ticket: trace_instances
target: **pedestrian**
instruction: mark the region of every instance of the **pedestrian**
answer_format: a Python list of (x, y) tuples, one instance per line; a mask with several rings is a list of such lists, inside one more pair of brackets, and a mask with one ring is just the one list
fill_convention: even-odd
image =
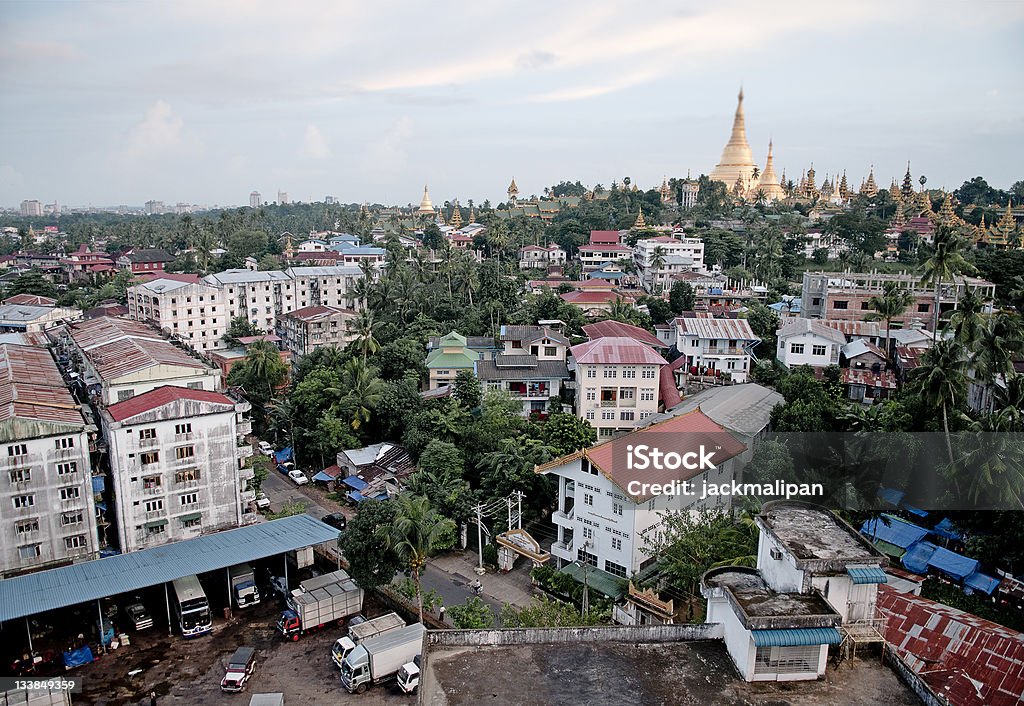
[(439, 611), (439, 619), (442, 624), (444, 624), (445, 620), (446, 608), (444, 605), (441, 605)]
[(150, 706), (157, 706), (157, 696), (155, 692), (156, 691), (151, 691), (150, 698)]

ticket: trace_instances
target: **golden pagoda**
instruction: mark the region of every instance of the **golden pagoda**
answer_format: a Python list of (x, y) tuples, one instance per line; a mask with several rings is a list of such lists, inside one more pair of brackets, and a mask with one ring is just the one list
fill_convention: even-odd
[(974, 239), (975, 243), (983, 242), (987, 242), (987, 230), (984, 213), (982, 213), (979, 225), (975, 227)]
[(434, 214), (434, 208), (428, 192), (427, 184), (426, 186), (425, 184), (423, 196), (421, 203), (416, 213), (421, 216), (428, 216)]
[(453, 210), (452, 215), (449, 221), (450, 225), (457, 230), (462, 227), (462, 219), (460, 210), (457, 199), (453, 205)]
[(515, 206), (517, 202), (517, 198), (519, 190), (513, 177), (507, 191), (508, 198), (508, 202), (510, 206)]
[(952, 197), (952, 193), (946, 192), (945, 196), (938, 215), (939, 222), (948, 227), (953, 226), (957, 218), (954, 209)]
[(711, 173), (710, 178), (724, 183), (728, 185), (735, 185), (738, 181), (745, 191), (752, 180), (755, 165), (750, 148), (747, 142), (745, 131), (745, 121), (743, 107), (743, 92), (741, 87), (738, 97), (738, 103), (734, 117), (734, 121), (730, 138), (723, 150), (720, 161)]
[(1005, 247), (1010, 244), (1017, 228), (1017, 225), (1012, 213), (1012, 202), (1009, 202), (1001, 218), (993, 225), (989, 231), (989, 242), (998, 247)]
[(642, 211), (642, 207), (640, 205), (638, 215), (634, 224), (633, 228), (642, 228), (646, 227), (646, 226)]
[(815, 177), (815, 171), (812, 163), (806, 174), (806, 181), (804, 190), (804, 194), (807, 198), (812, 199), (819, 194), (816, 184)]
[(893, 177), (888, 191), (891, 199), (895, 202), (902, 201), (902, 195), (900, 190), (896, 183)]
[(873, 164), (870, 170), (868, 178), (862, 190), (862, 194), (870, 198), (872, 198), (878, 194), (878, 188), (873, 173)]
[(667, 181), (667, 177), (663, 177), (663, 182), (659, 190), (660, 195), (662, 203), (666, 203), (670, 202), (671, 198), (671, 193), (669, 185)]
[(475, 223), (476, 221), (476, 216), (474, 208), (471, 206), (470, 212), (469, 215), (469, 223)]
[(913, 198), (914, 194), (913, 181), (910, 170), (910, 163), (908, 160), (907, 168), (900, 191), (902, 196), (907, 199)]
[(920, 215), (925, 216), (932, 214), (931, 198), (926, 190), (922, 189), (918, 194), (918, 207)]
[(785, 199), (785, 192), (775, 174), (773, 162), (773, 143), (770, 139), (768, 152), (765, 167), (760, 176), (757, 188), (762, 194), (765, 199), (770, 202)]
[(891, 223), (891, 229), (893, 230), (902, 232), (906, 225), (906, 222), (903, 203), (901, 199), (897, 204), (895, 215)]
[(838, 191), (840, 196), (843, 201), (847, 200), (849, 193), (849, 189), (845, 169), (842, 175)]

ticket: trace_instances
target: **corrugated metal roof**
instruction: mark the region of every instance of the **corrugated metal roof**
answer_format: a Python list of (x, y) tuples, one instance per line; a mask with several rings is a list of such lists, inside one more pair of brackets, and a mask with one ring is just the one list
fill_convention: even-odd
[(188, 575), (208, 572), (337, 539), (338, 531), (305, 513), (281, 519), (217, 533), (153, 548), (20, 576), (0, 581), (0, 622), (165, 583)]
[(665, 359), (646, 345), (628, 337), (605, 337), (571, 347), (572, 356), (578, 363), (589, 364), (667, 365)]
[(235, 402), (224, 395), (216, 392), (166, 385), (109, 406), (106, 410), (115, 421), (121, 421), (168, 404), (174, 401), (184, 399), (230, 406), (233, 410)]
[(680, 316), (675, 322), (681, 334), (685, 336), (694, 336), (700, 339), (719, 339), (749, 341), (760, 341), (759, 337), (755, 335), (745, 319), (686, 318)]
[(829, 627), (822, 628), (805, 628), (762, 630), (751, 630), (752, 636), (756, 647), (787, 647), (792, 646), (835, 645), (841, 643), (841, 636), (837, 629)]
[(591, 340), (608, 337), (628, 337), (655, 348), (668, 348), (669, 346), (645, 329), (632, 325), (613, 320), (606, 320), (583, 326), (583, 332)]
[(46, 349), (3, 343), (0, 347), (0, 421), (16, 418), (63, 423), (84, 427), (85, 421), (77, 404), (68, 390), (50, 354)]
[(495, 361), (485, 360), (479, 360), (475, 362), (475, 374), (481, 381), (564, 380), (570, 379), (566, 364), (561, 361), (536, 361), (535, 356), (499, 356), (499, 358), (529, 358), (534, 360), (535, 365), (514, 367), (509, 366), (501, 367), (496, 365)]
[(887, 582), (887, 577), (885, 571), (876, 566), (847, 566), (847, 574), (851, 577), (853, 584), (878, 584)]

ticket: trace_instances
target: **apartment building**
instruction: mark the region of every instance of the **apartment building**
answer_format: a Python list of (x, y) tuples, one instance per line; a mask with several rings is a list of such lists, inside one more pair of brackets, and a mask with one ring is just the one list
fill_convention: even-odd
[[(576, 414), (597, 429), (599, 439), (606, 439), (645, 424), (647, 419), (657, 414), (662, 396), (663, 370), (667, 371), (667, 361), (649, 346), (627, 337), (604, 337), (571, 348), (576, 380)], [(669, 374), (668, 386), (675, 395), (673, 402), (678, 402), (678, 394)]]
[[(467, 338), (455, 331), (453, 331), (438, 340), (436, 346), (429, 349), (425, 362), (429, 376), (428, 390), (434, 390), (445, 385), (453, 384), (460, 371), (474, 372), (477, 361), (484, 359), (484, 355), (472, 349)], [(494, 339), (490, 339), (492, 345)]]
[(278, 322), (278, 334), (285, 349), (295, 356), (305, 355), (319, 348), (330, 346), (344, 348), (355, 336), (351, 327), (356, 315), (355, 310), (319, 305), (307, 307), (282, 314)]
[(70, 324), (52, 331), (51, 335), (60, 354), (66, 356), (78, 375), (78, 382), (96, 403), (107, 405), (122, 401), (164, 385), (174, 385), (213, 392), (221, 388), (222, 381), (219, 369), (165, 339), (159, 332), (141, 323), (125, 319), (104, 316)]
[(600, 231), (591, 231), (588, 244), (579, 248), (579, 255), (582, 265), (583, 271), (587, 272), (598, 269), (605, 263), (614, 262), (620, 259), (632, 259), (634, 250), (621, 243), (621, 231), (604, 230)]
[[(802, 312), (805, 317), (832, 320), (862, 320), (873, 311), (870, 304), (871, 298), (882, 293), (886, 283), (894, 282), (911, 294), (912, 302), (903, 315), (893, 320), (894, 328), (908, 328), (912, 325), (923, 326), (931, 330), (934, 318), (935, 290), (932, 285), (921, 284), (919, 276), (907, 273), (891, 274), (842, 272), (844, 273), (804, 272), (802, 288)], [(974, 289), (983, 298), (994, 299), (996, 285), (984, 279), (958, 275), (954, 280), (943, 284), (940, 294), (940, 314), (953, 310), (966, 288)]]
[(643, 285), (648, 291), (659, 293), (670, 289), (675, 276), (686, 272), (699, 273), (704, 271), (704, 242), (698, 238), (660, 236), (638, 240), (633, 251), (633, 258)]
[(475, 373), (485, 390), (490, 389), (502, 389), (523, 403), (523, 415), (549, 413), (550, 398), (559, 396), (563, 383), (570, 379), (566, 362), (569, 340), (562, 335), (544, 326), (516, 325), (506, 325), (501, 327), (498, 338), (503, 350), (492, 359), (476, 360)]
[(121, 551), (133, 551), (193, 537), (218, 530), (239, 526), (256, 515), (244, 512), (256, 496), (250, 485), (254, 471), (243, 467), (244, 460), (254, 452), (243, 436), (250, 431), (247, 415), (251, 405), (220, 393), (167, 385), (104, 408), (100, 413), (103, 433), (108, 445)]
[(0, 575), (4, 577), (27, 571), (93, 559), (98, 556), (99, 543), (90, 459), (90, 438), (97, 429), (85, 419), (81, 409), (68, 390), (50, 352), (41, 348), (3, 343), (0, 348), (0, 454)]
[(194, 349), (201, 352), (218, 348), (223, 346), (222, 338), (229, 328), (230, 320), (221, 289), (202, 282), (188, 282), (175, 279), (159, 278), (127, 288), (127, 304), (130, 318), (148, 323), (186, 342)]
[(528, 245), (520, 249), (519, 267), (521, 270), (540, 269), (544, 270), (552, 266), (564, 266), (566, 262), (567, 252), (555, 243), (549, 246)]
[(847, 340), (843, 333), (819, 321), (802, 318), (785, 318), (776, 334), (778, 340), (776, 357), (787, 369), (804, 365), (821, 368), (839, 364), (840, 353)]
[(749, 374), (753, 349), (761, 339), (753, 333), (748, 322), (743, 319), (718, 319), (712, 318), (678, 317), (674, 322), (676, 330), (676, 347), (688, 372), (701, 375), (719, 375), (733, 382), (745, 382)]

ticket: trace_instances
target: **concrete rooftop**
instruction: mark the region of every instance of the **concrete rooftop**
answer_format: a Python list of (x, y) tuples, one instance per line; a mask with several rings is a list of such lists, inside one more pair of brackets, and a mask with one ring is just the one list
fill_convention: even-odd
[(775, 536), (797, 559), (806, 562), (821, 562), (835, 564), (838, 569), (840, 564), (861, 562), (886, 566), (888, 561), (850, 526), (822, 507), (797, 501), (776, 501), (765, 504), (757, 520), (759, 527)]
[(841, 617), (826, 601), (816, 594), (779, 593), (769, 589), (760, 575), (753, 569), (719, 569), (705, 574), (704, 583), (709, 587), (720, 587), (728, 590), (748, 620), (750, 629), (775, 629), (789, 627), (812, 627), (839, 626)]

